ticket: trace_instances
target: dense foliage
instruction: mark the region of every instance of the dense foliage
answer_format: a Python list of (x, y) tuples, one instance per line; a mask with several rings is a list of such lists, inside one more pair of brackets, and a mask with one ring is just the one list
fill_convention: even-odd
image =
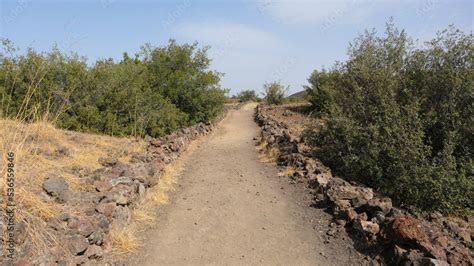
[(283, 86), (280, 82), (269, 82), (271, 83), (266, 83), (263, 85), (264, 93), (264, 99), (267, 104), (273, 104), (277, 105), (282, 104), (285, 98), (285, 95), (288, 89)]
[(199, 49), (196, 44), (190, 45), (180, 45), (172, 40), (164, 47), (145, 46), (133, 58), (125, 53), (120, 61), (116, 62), (111, 59), (98, 60), (92, 66), (88, 66), (85, 59), (75, 55), (66, 55), (55, 49), (48, 53), (39, 53), (31, 49), (24, 55), (18, 55), (9, 40), (3, 40), (3, 50), (0, 56), (0, 71), (1, 117), (20, 117), (26, 120), (45, 115), (57, 115), (56, 125), (68, 129), (106, 133), (111, 135), (160, 136), (169, 133), (179, 128), (212, 119), (223, 110), (226, 92), (219, 87), (220, 74), (209, 69), (210, 61), (207, 55), (207, 48)]
[(348, 61), (338, 64), (329, 71), (315, 71), (309, 79), (310, 85), (307, 89), (315, 111), (327, 121), (325, 127), (313, 135), (314, 145), (318, 147), (317, 156), (330, 165), (333, 169), (349, 178), (362, 182), (378, 189), (394, 198), (400, 204), (412, 204), (426, 210), (438, 210), (446, 212), (472, 210), (474, 198), (474, 184), (472, 150), (473, 145), (474, 45), (473, 34), (467, 35), (452, 27), (440, 33), (423, 48), (415, 48), (405, 32), (397, 30), (392, 23), (388, 23), (385, 35), (381, 38), (373, 31), (361, 35), (350, 47)]
[(254, 91), (256, 90), (244, 90), (240, 92), (235, 96), (239, 99), (240, 102), (245, 102), (252, 101), (256, 102), (260, 101), (259, 97), (258, 97), (256, 92)]

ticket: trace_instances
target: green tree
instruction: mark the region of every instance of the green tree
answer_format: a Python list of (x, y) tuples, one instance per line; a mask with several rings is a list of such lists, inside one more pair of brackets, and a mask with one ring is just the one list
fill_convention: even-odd
[(188, 114), (189, 124), (208, 121), (222, 111), (225, 101), (225, 91), (220, 88), (219, 85), (221, 74), (215, 71), (209, 70), (210, 61), (207, 55), (207, 47), (200, 49), (197, 48), (197, 43), (190, 45), (178, 45), (175, 40), (170, 40), (168, 46), (159, 48), (151, 48), (151, 50), (141, 49), (144, 56), (144, 62), (147, 66), (149, 79), (149, 83), (153, 91), (162, 95), (173, 104), (186, 114)]
[(269, 82), (271, 83), (266, 83), (263, 85), (264, 91), (264, 99), (267, 104), (274, 104), (278, 105), (283, 103), (288, 87), (286, 88), (279, 82)]
[(211, 70), (206, 48), (199, 49), (197, 45), (180, 45), (172, 40), (164, 47), (143, 46), (141, 51), (131, 58), (126, 52), (120, 61), (116, 62), (112, 59), (97, 60), (92, 66), (88, 66), (85, 59), (74, 54), (66, 55), (55, 49), (48, 53), (38, 53), (30, 48), (25, 55), (19, 55), (9, 40), (2, 40), (2, 51), (0, 55), (0, 90), (2, 102), (0, 113), (2, 117), (19, 118), (28, 121), (44, 115), (50, 116), (58, 126), (68, 129), (104, 133), (112, 135), (159, 136), (170, 133), (180, 128), (200, 122), (207, 122), (221, 113), (224, 107), (226, 90), (220, 88), (219, 83), (221, 74)]
[(331, 71), (327, 71), (323, 69), (322, 71), (315, 70), (311, 75), (308, 80), (310, 85), (304, 87), (307, 93), (307, 97), (312, 106), (312, 107), (316, 114), (321, 115), (327, 114), (329, 112), (334, 100), (333, 98), (336, 97), (337, 90), (336, 88), (340, 85), (336, 83), (339, 81), (338, 77), (339, 73), (337, 70)]
[(236, 97), (238, 98), (240, 102), (242, 102), (255, 101), (255, 102), (259, 101), (259, 99), (255, 90), (244, 90), (240, 92), (239, 92)]
[(314, 72), (310, 79), (313, 106), (321, 115), (326, 114), (326, 125), (313, 135), (313, 144), (318, 147), (316, 155), (333, 168), (335, 172), (374, 187), (389, 195), (400, 204), (413, 204), (427, 210), (435, 209), (446, 212), (473, 209), (474, 185), (472, 155), (473, 79), (473, 37), (452, 28), (441, 33), (424, 48), (415, 49), (405, 33), (396, 29), (393, 23), (389, 22), (384, 36), (380, 37), (373, 31), (364, 33), (349, 47), (349, 59), (329, 72)]

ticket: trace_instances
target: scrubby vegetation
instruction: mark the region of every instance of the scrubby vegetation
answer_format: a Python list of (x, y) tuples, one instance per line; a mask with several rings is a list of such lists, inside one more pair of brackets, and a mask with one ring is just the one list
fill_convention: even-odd
[(404, 31), (399, 31), (390, 21), (383, 36), (379, 36), (375, 31), (365, 32), (350, 45), (347, 61), (336, 65), (331, 70), (315, 71), (309, 79), (308, 94), (315, 112), (326, 120), (325, 126), (312, 135), (317, 155), (335, 171), (349, 178), (369, 185), (389, 195), (400, 204), (412, 204), (426, 210), (437, 210), (445, 212), (472, 211), (474, 198), (474, 183), (472, 151), (473, 147), (474, 43), (473, 35), (464, 33), (452, 27), (439, 33), (436, 38), (430, 41), (422, 48), (415, 47)]
[(240, 92), (235, 96), (239, 99), (240, 102), (245, 102), (252, 101), (256, 102), (260, 101), (260, 99), (255, 91), (256, 90), (244, 90)]
[(27, 121), (39, 116), (53, 116), (56, 125), (63, 128), (82, 131), (106, 133), (111, 135), (160, 136), (167, 134), (179, 128), (211, 120), (223, 110), (225, 99), (225, 91), (219, 87), (220, 73), (210, 70), (210, 60), (207, 55), (207, 48), (198, 48), (197, 44), (189, 45), (180, 45), (171, 39), (165, 47), (143, 46), (138, 54), (132, 57), (125, 53), (119, 62), (109, 59), (102, 59), (89, 66), (84, 58), (75, 54), (67, 55), (55, 49), (47, 53), (40, 53), (30, 49), (24, 55), (18, 54), (12, 43), (7, 40), (2, 40), (3, 48), (0, 54), (0, 89), (1, 99), (0, 116), (6, 118), (15, 118), (20, 116)]
[(264, 93), (264, 101), (268, 104), (273, 104), (278, 105), (283, 103), (285, 98), (286, 93), (288, 89), (283, 86), (280, 82), (269, 82), (271, 83), (266, 83), (263, 85)]

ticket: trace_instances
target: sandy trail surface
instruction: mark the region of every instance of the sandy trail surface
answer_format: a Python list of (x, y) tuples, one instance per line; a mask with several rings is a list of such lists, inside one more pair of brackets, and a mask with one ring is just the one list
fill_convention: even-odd
[(326, 231), (330, 228), (331, 216), (320, 209), (310, 207), (312, 197), (301, 186), (289, 184), (288, 178), (279, 177), (276, 166), (260, 162), (253, 138), (259, 134), (259, 127), (253, 122), (254, 104), (249, 104), (238, 110), (231, 111), (214, 133), (204, 139), (185, 159), (185, 168), (179, 177), (178, 184), (170, 196), (170, 204), (160, 207), (156, 226), (146, 233), (146, 243), (136, 258), (132, 258), (132, 264), (141, 265), (352, 265), (357, 265), (363, 263), (362, 255), (353, 249), (351, 240), (344, 231), (338, 238), (327, 241)]

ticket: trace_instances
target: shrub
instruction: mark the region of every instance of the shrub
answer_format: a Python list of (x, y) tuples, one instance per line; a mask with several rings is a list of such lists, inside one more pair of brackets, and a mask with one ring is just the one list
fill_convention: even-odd
[(338, 79), (337, 78), (338, 73), (336, 70), (332, 71), (327, 71), (323, 69), (322, 71), (315, 70), (311, 75), (308, 81), (311, 85), (304, 87), (307, 94), (306, 98), (308, 98), (313, 108), (314, 113), (322, 116), (323, 115), (328, 113), (333, 103), (333, 94), (335, 93)]
[(265, 83), (263, 87), (264, 87), (264, 99), (267, 104), (275, 104), (277, 105), (282, 104), (285, 97), (286, 92), (289, 88), (286, 88), (278, 82), (273, 82), (269, 83)]
[(392, 23), (388, 23), (385, 36), (379, 38), (374, 31), (363, 34), (350, 46), (348, 61), (339, 65), (329, 72), (316, 72), (311, 75), (309, 91), (313, 105), (319, 114), (326, 114), (326, 124), (322, 130), (313, 134), (312, 139), (314, 145), (318, 147), (316, 155), (340, 174), (378, 189), (392, 197), (400, 204), (412, 204), (426, 210), (437, 210), (448, 212), (473, 210), (474, 186), (472, 152), (473, 83), (474, 77), (472, 57), (474, 49), (473, 37), (452, 28), (442, 32), (423, 49), (415, 49), (404, 32), (396, 29)]
[(219, 87), (220, 73), (210, 70), (210, 61), (207, 56), (207, 48), (198, 49), (197, 44), (189, 45), (178, 45), (173, 39), (164, 47), (154, 47), (147, 45), (132, 59), (125, 53), (119, 63), (109, 59), (99, 60), (89, 67), (84, 59), (74, 54), (69, 56), (63, 54), (56, 49), (49, 53), (38, 53), (31, 49), (24, 55), (18, 55), (11, 42), (3, 39), (3, 51), (0, 55), (0, 92), (2, 100), (0, 116), (14, 118), (20, 116), (24, 119), (30, 120), (37, 116), (51, 115), (56, 116), (55, 122), (60, 127), (68, 129), (104, 133), (112, 135), (128, 135), (143, 136), (147, 134), (155, 137), (170, 133), (179, 128), (210, 120), (223, 111), (225, 100), (225, 91)]
[(245, 102), (252, 101), (256, 102), (260, 100), (257, 95), (255, 91), (256, 90), (243, 90), (237, 94), (237, 98), (238, 98), (240, 102)]

